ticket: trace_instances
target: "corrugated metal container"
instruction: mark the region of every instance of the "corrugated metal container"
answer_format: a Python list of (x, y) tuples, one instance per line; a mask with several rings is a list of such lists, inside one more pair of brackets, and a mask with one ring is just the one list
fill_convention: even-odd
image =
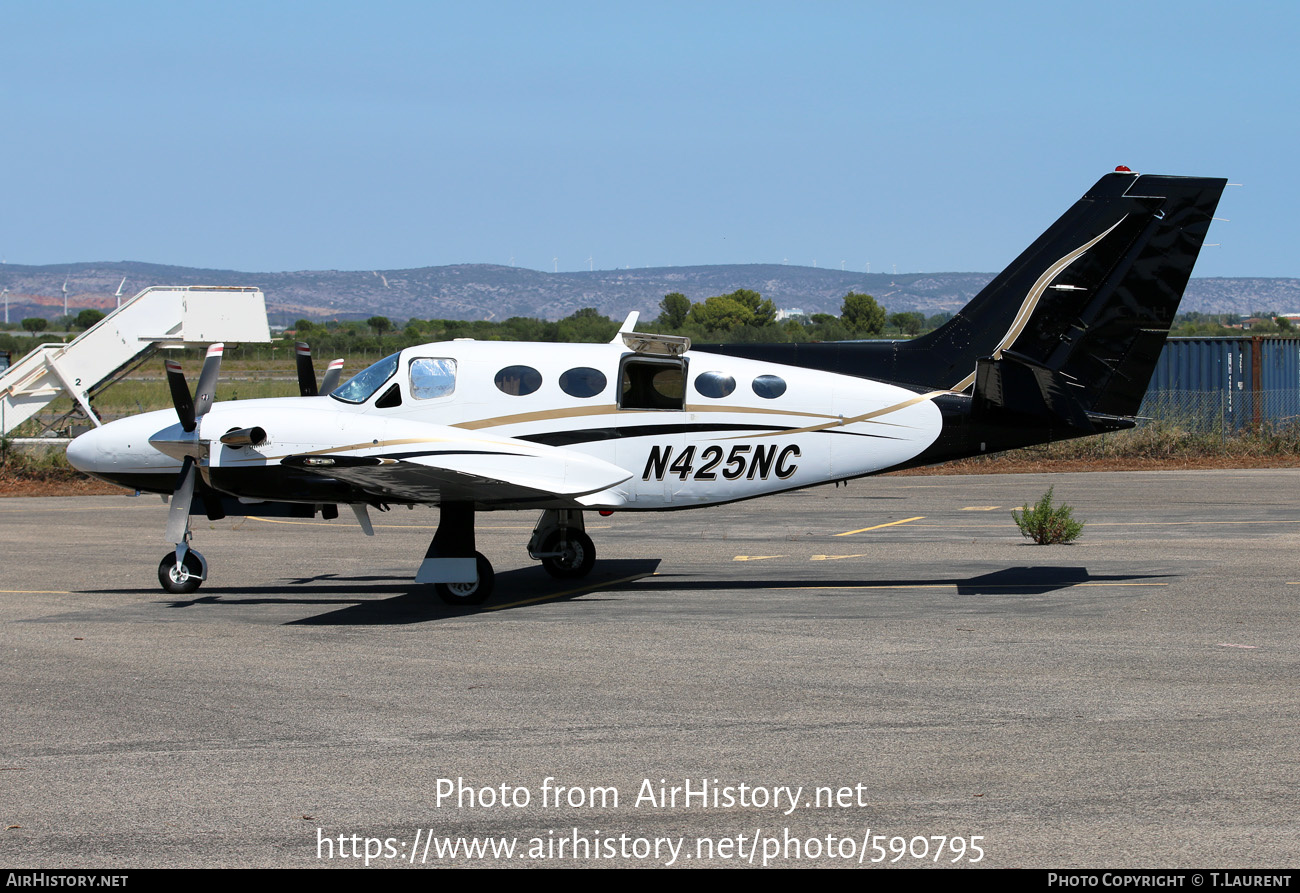
[(1300, 419), (1300, 338), (1279, 338), (1256, 336), (1237, 338), (1170, 338), (1162, 351), (1140, 413), (1144, 416), (1177, 422), (1199, 430), (1238, 430), (1263, 424), (1286, 424)]

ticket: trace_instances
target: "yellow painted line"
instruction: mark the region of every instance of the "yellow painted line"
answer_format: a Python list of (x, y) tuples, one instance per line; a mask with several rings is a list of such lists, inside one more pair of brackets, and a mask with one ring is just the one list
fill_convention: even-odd
[(1001, 506), (968, 506), (961, 509), (963, 511), (991, 511), (999, 509)]
[(556, 600), (641, 579), (648, 576), (655, 576), (654, 572), (646, 574), (638, 574), (603, 582), (544, 596), (497, 605), (486, 606), (483, 610), (492, 611), (538, 603)]
[(1128, 586), (1151, 587), (1165, 587), (1171, 584), (1166, 583), (1151, 582), (1085, 582), (1076, 584), (1066, 584), (1071, 585), (1092, 587), (1113, 586), (1123, 587)]
[(757, 561), (785, 557), (782, 555), (770, 555), (756, 556), (738, 555), (733, 558), (733, 561)]
[[(354, 518), (345, 518), (341, 512), (339, 519), (320, 521), (281, 519), (262, 516), (247, 515), (248, 519), (267, 523), (302, 526), (319, 526), (352, 527), (360, 529)], [(393, 529), (436, 529), (437, 525), (416, 525), (402, 525), (372, 524), (374, 528)], [(491, 527), (476, 526), (476, 530), (531, 530), (532, 526), (521, 525), (517, 526)]]
[(1009, 584), (996, 583), (978, 584), (965, 581), (956, 581), (947, 583), (925, 584), (857, 584), (822, 586), (800, 586), (770, 587), (774, 590), (899, 590), (926, 589), (956, 589), (963, 586), (983, 586), (996, 589), (1040, 589), (1046, 587), (1061, 589), (1089, 586), (1111, 586), (1168, 587), (1169, 583), (1117, 582), (1113, 583), (1091, 582), (1073, 583)]
[[(34, 509), (30, 508), (31, 503), (25, 503), (26, 507), (13, 509), (8, 506), (0, 510), (0, 514), (11, 514), (30, 515), (33, 511), (46, 512), (101, 512), (111, 511), (115, 512), (126, 509), (135, 510), (154, 510), (165, 503), (151, 502), (147, 505), (140, 504), (134, 505), (115, 505), (109, 509), (104, 506), (87, 506), (64, 508), (46, 508)], [(14, 499), (34, 497), (6, 497)]]
[(957, 584), (951, 583), (941, 584), (922, 584), (852, 585), (830, 586), (801, 586), (771, 587), (775, 590), (822, 590), (833, 589), (837, 590), (850, 589), (881, 590), (887, 590), (940, 589), (955, 588)]
[(921, 520), (926, 516), (918, 516), (901, 520), (877, 525), (870, 527), (834, 534), (836, 536), (845, 536), (894, 526), (908, 523), (915, 521)]
[[(318, 526), (351, 527), (359, 529), (354, 518), (347, 518), (340, 512), (340, 517), (331, 521), (292, 520), (251, 515), (245, 516), (250, 520), (261, 521), (267, 523), (303, 526)], [(372, 524), (376, 529), (436, 529), (436, 525), (418, 524), (402, 525)], [(488, 526), (478, 525), (476, 531), (493, 530), (531, 530), (533, 525), (522, 525)], [(585, 529), (594, 530), (609, 529), (610, 525), (590, 525)]]
[[(1087, 529), (1102, 527), (1153, 526), (1157, 527), (1178, 526), (1268, 525), (1290, 524), (1300, 524), (1300, 519), (1270, 519), (1248, 520), (1165, 521), (1108, 522), (1090, 521), (1086, 522)], [(919, 528), (930, 529), (951, 529), (955, 528), (974, 529), (985, 529), (1004, 528), (1008, 525), (1001, 522), (988, 522), (984, 523), (968, 522), (947, 523), (937, 520), (928, 525), (915, 525)]]
[(866, 552), (861, 554), (847, 555), (812, 555), (810, 558), (811, 561), (829, 561), (856, 558), (869, 557)]

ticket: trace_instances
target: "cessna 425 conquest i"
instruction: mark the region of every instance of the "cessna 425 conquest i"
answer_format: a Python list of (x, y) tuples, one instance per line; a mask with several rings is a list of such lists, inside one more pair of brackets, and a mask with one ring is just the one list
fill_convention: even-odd
[(170, 592), (193, 592), (208, 575), (207, 561), (190, 546), (189, 515), (294, 513), (335, 517), (345, 503), (370, 535), (369, 506), (439, 505), (439, 524), (415, 578), (452, 604), (479, 604), (492, 592), (493, 567), (475, 548), (476, 511), (541, 509), (527, 551), (556, 577), (581, 577), (591, 570), (596, 551), (584, 528), (584, 511), (662, 511), (709, 506), (903, 468), (1131, 427), (1225, 184), (1221, 179), (1141, 175), (1121, 169), (1105, 176), (947, 324), (911, 341), (724, 346), (701, 352), (685, 338), (633, 332), (634, 313), (609, 345), (453, 341), (408, 348), (381, 360), (337, 388), (334, 368), (318, 395), (309, 355), (300, 355), (300, 397), (214, 403), (222, 345), (210, 348), (193, 399), (178, 365), (167, 364), (175, 408), (116, 421), (78, 437), (67, 449), (72, 465), (123, 487), (172, 495), (167, 539), (176, 545), (159, 563), (159, 581)]

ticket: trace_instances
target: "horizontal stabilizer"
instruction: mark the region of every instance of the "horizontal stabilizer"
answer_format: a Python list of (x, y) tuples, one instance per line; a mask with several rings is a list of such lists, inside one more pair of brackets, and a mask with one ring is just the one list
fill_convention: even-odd
[(1062, 374), (1010, 351), (1004, 351), (1000, 359), (984, 358), (977, 361), (971, 414), (978, 420), (1007, 414), (1032, 418), (1046, 422), (1050, 425), (1063, 424), (1082, 433), (1092, 433), (1096, 430), (1088, 413), (1071, 390), (1072, 386)]

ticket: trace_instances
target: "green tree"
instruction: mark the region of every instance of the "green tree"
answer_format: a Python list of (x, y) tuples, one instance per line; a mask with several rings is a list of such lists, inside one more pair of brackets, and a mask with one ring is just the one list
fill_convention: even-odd
[(953, 318), (953, 313), (945, 311), (934, 314), (926, 318), (925, 327), (927, 331), (939, 328)]
[(754, 315), (752, 309), (740, 301), (729, 295), (708, 297), (704, 302), (692, 305), (689, 316), (691, 322), (707, 330), (714, 331), (730, 331), (737, 328), (754, 324)]
[(889, 324), (897, 328), (901, 334), (915, 335), (919, 333), (924, 325), (925, 321), (924, 315), (918, 312), (898, 312), (889, 315)]
[(757, 292), (744, 288), (731, 293), (707, 298), (703, 303), (691, 305), (689, 319), (693, 323), (713, 331), (729, 331), (746, 326), (759, 328), (772, 325), (776, 316), (776, 308), (771, 300), (765, 299)]
[(302, 318), (295, 321), (293, 328), (298, 335), (309, 335), (315, 326), (310, 319)]
[(665, 295), (659, 305), (661, 313), (658, 319), (658, 325), (672, 329), (679, 329), (684, 324), (691, 309), (691, 301), (682, 293), (674, 292)]
[(83, 329), (88, 329), (104, 318), (106, 314), (96, 309), (88, 308), (80, 311), (77, 315), (75, 321), (76, 326)]
[(596, 308), (583, 308), (558, 322), (557, 329), (557, 340), (565, 342), (580, 342), (597, 343), (611, 341), (618, 329), (618, 323), (600, 314)]
[(770, 325), (775, 322), (777, 309), (771, 299), (763, 299), (760, 293), (746, 289), (740, 289), (726, 296), (734, 299), (750, 309), (753, 316), (752, 325), (760, 327)]
[(850, 332), (860, 335), (878, 335), (883, 331), (886, 320), (886, 310), (880, 306), (871, 295), (853, 292), (849, 292), (844, 298), (841, 309), (841, 319)]
[(366, 325), (374, 331), (376, 335), (381, 337), (392, 328), (392, 323), (386, 316), (373, 316), (366, 321)]
[(48, 321), (43, 318), (24, 318), (21, 324), (23, 329), (34, 335), (47, 329)]
[(529, 342), (540, 342), (555, 341), (558, 329), (557, 324), (534, 318), (526, 317), (511, 317), (503, 322), (500, 327), (500, 336), (502, 340)]

